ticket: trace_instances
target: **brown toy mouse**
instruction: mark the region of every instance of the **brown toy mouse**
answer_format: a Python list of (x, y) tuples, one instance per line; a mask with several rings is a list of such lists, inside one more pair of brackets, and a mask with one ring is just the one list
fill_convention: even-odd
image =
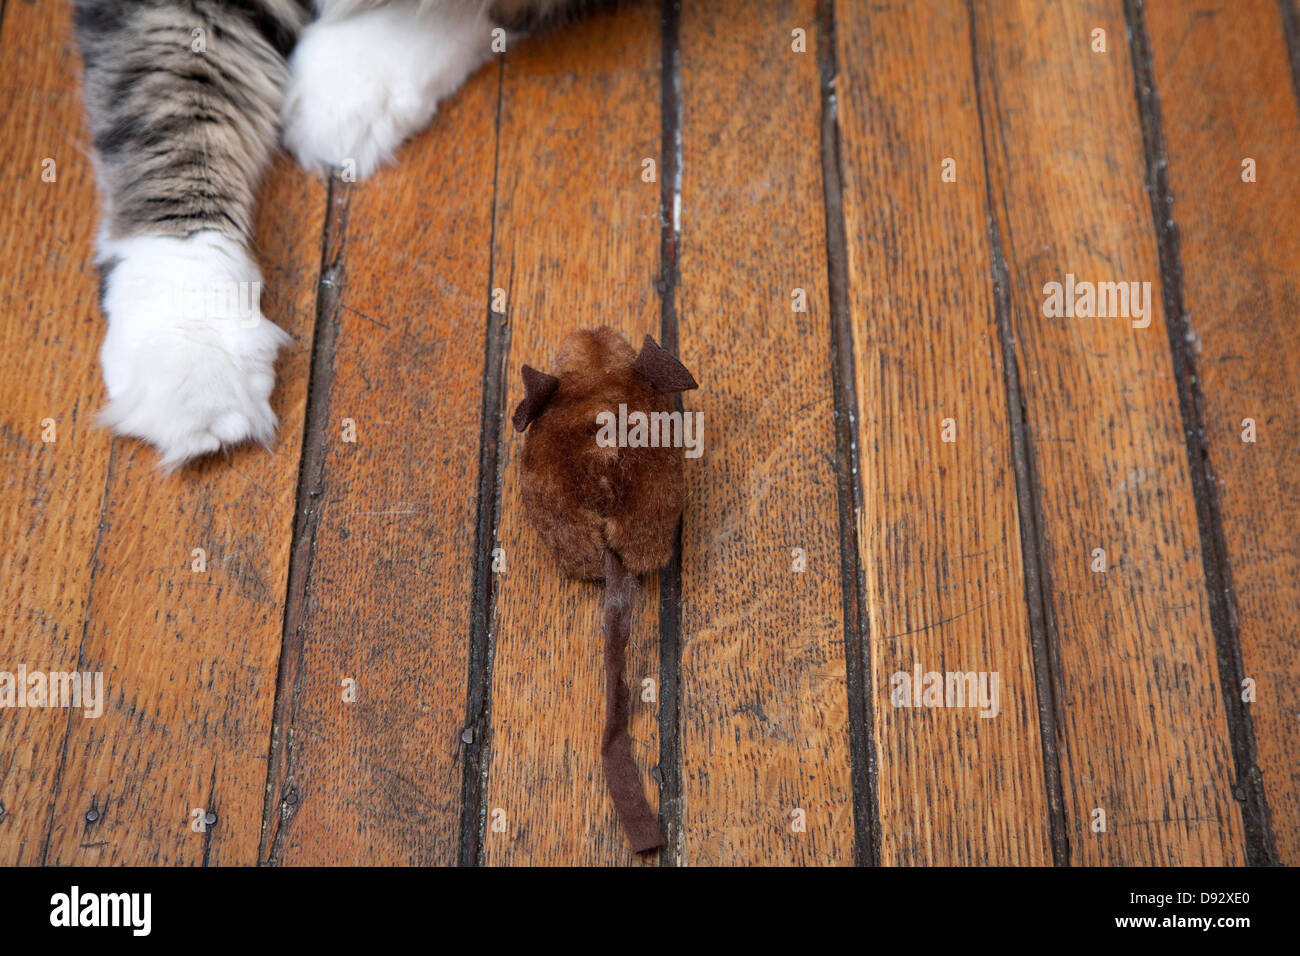
[[(566, 575), (579, 579), (604, 580), (606, 589), (604, 610), (606, 718), (601, 750), (607, 786), (635, 852), (645, 852), (663, 845), (658, 823), (642, 793), (631, 754), (628, 690), (623, 678), (637, 576), (662, 568), (671, 558), (675, 529), (685, 503), (683, 445), (655, 439), (670, 434), (668, 423), (675, 414), (680, 437), (681, 413), (674, 413), (672, 394), (699, 387), (688, 370), (647, 335), (639, 353), (614, 329), (603, 327), (570, 333), (560, 345), (551, 375), (523, 365), (524, 396), (511, 419), (518, 432), (527, 430), (521, 462), (524, 511)], [(652, 423), (649, 434), (612, 442), (611, 420), (636, 420), (636, 412)]]

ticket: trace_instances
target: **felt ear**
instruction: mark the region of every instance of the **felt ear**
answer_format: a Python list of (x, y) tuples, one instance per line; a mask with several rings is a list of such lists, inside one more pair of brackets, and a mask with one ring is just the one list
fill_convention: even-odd
[(679, 392), (698, 388), (698, 384), (682, 363), (656, 343), (650, 336), (646, 335), (640, 352), (632, 366), (633, 370), (643, 376), (651, 385), (656, 392), (663, 393)]
[(525, 396), (513, 413), (512, 422), (517, 431), (523, 432), (533, 420), (539, 416), (550, 398), (559, 386), (559, 379), (555, 377), (537, 370), (526, 364), (522, 366), (521, 373), (525, 388)]

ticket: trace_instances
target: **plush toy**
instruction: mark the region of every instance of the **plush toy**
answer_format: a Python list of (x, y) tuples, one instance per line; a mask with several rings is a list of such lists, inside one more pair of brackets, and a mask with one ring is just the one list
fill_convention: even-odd
[(605, 678), (606, 716), (601, 751), (607, 786), (634, 851), (643, 853), (663, 845), (658, 823), (643, 795), (631, 754), (628, 689), (623, 678), (637, 576), (662, 568), (671, 558), (675, 529), (685, 501), (682, 444), (646, 439), (646, 430), (628, 440), (626, 420), (668, 422), (674, 414), (672, 394), (698, 387), (693, 377), (679, 361), (646, 336), (639, 354), (617, 331), (604, 327), (571, 333), (560, 346), (551, 375), (523, 365), (524, 397), (512, 415), (515, 429), (527, 432), (521, 462), (523, 502), (526, 514), (566, 575), (579, 579), (604, 580)]

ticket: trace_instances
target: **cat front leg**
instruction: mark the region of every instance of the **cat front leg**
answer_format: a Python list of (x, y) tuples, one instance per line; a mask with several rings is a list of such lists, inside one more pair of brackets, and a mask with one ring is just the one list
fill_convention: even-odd
[(309, 12), (296, 0), (256, 0), (237, 4), (206, 0), (151, 2), (76, 0), (76, 28), (85, 68), (85, 92), (104, 213), (96, 246), (104, 272), (102, 303), (108, 325), (101, 358), (109, 400), (100, 419), (119, 433), (144, 439), (160, 450), (162, 467), (170, 470), (194, 457), (249, 440), (269, 442), (277, 424), (269, 403), (277, 352), (292, 340), (260, 311), (261, 275), (250, 249), (255, 191), (277, 141), (279, 111), (288, 77), (286, 57)]
[(453, 93), (490, 54), (493, 26), (487, 3), (476, 0), (446, 0), (433, 4), (416, 0), (399, 0), (353, 13), (353, 4), (324, 3), (322, 18), (305, 30), (290, 62), (291, 78), (283, 109), (284, 144), (306, 168), (315, 170), (340, 168), (363, 178), (391, 159), (398, 145), (430, 122), (439, 101)]

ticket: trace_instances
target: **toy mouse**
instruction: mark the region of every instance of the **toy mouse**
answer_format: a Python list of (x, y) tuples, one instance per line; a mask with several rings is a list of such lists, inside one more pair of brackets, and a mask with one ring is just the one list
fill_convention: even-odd
[[(637, 576), (660, 569), (671, 559), (675, 530), (685, 502), (682, 442), (667, 441), (674, 415), (680, 436), (681, 415), (673, 410), (672, 394), (699, 387), (688, 370), (647, 335), (639, 353), (615, 330), (605, 327), (571, 333), (560, 345), (551, 375), (523, 365), (524, 396), (512, 416), (513, 427), (526, 433), (521, 463), (524, 510), (565, 574), (579, 579), (604, 581), (605, 681), (606, 713), (601, 752), (607, 786), (634, 851), (643, 853), (663, 845), (662, 834), (638, 781), (628, 732), (629, 696), (623, 673)], [(610, 423), (638, 419), (650, 429), (619, 429), (617, 441)]]

